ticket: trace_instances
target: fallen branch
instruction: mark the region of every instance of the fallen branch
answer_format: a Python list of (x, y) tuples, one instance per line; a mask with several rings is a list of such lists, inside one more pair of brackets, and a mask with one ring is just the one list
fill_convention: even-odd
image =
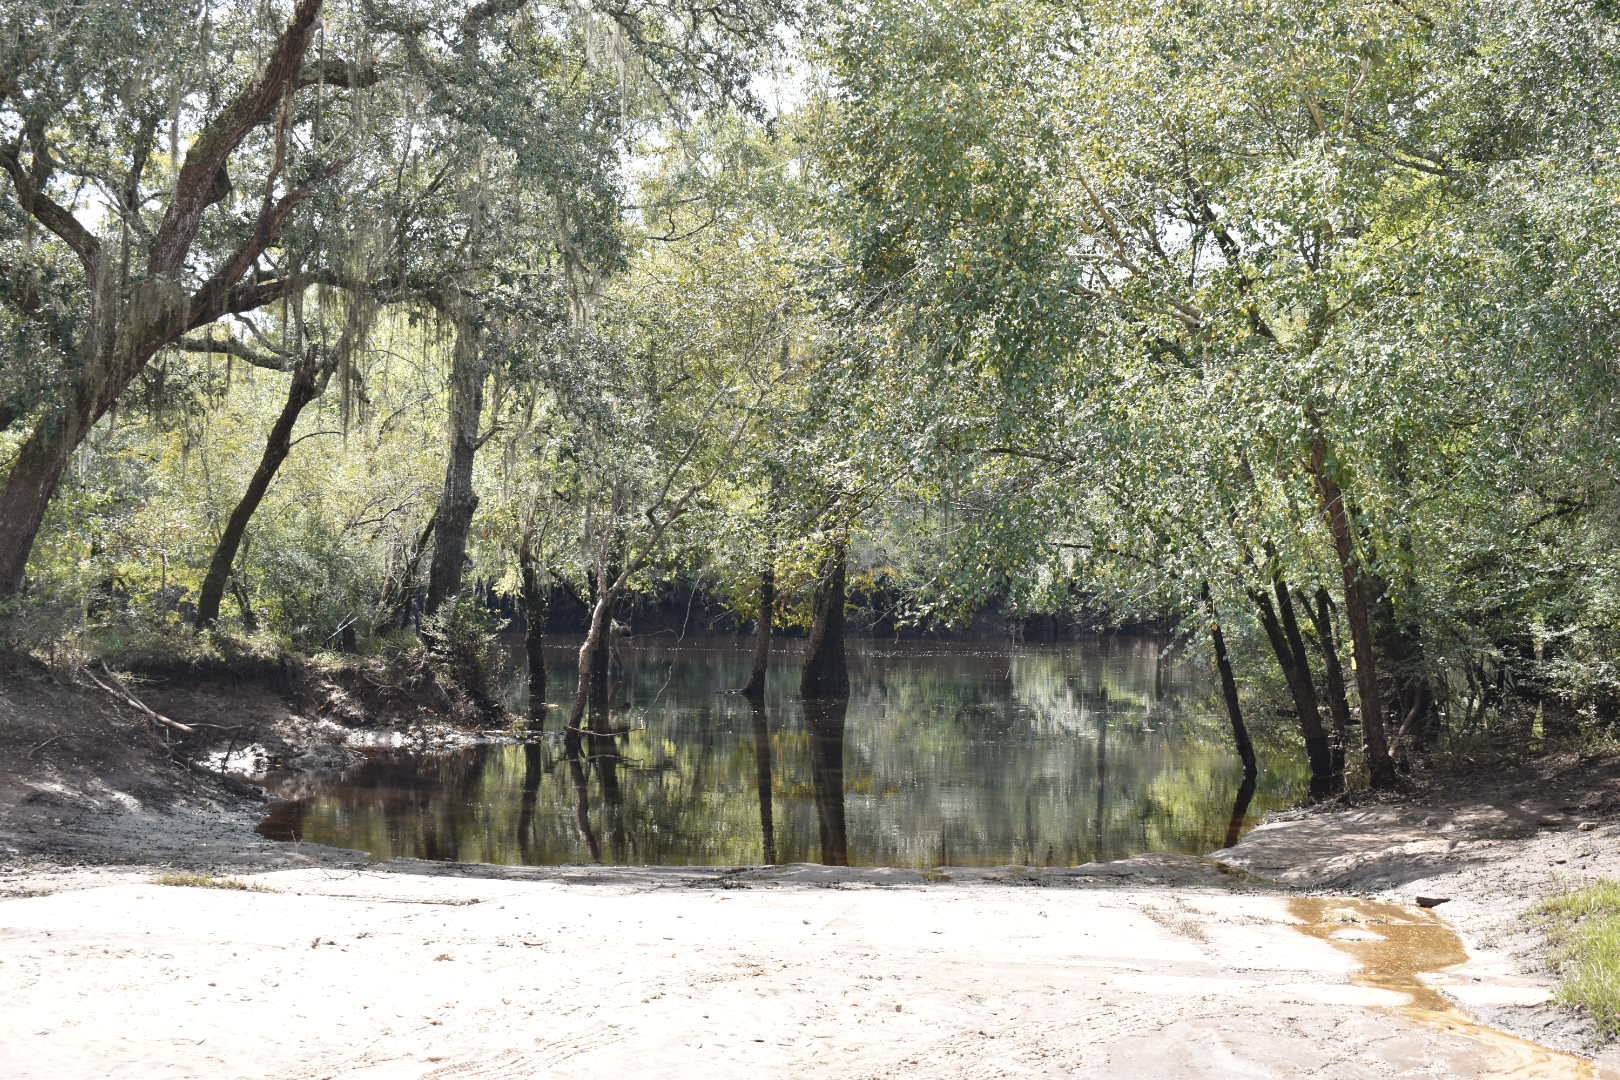
[(27, 756), (31, 758), (36, 754), (47, 746), (63, 737), (61, 732), (46, 739), (32, 747)]
[(103, 672), (112, 683), (112, 687), (103, 682), (87, 669), (83, 672), (91, 681), (105, 692), (141, 713), (156, 725), (186, 734), (195, 734), (194, 727), (173, 720), (156, 712), (133, 696), (118, 680), (103, 661), (101, 665)]

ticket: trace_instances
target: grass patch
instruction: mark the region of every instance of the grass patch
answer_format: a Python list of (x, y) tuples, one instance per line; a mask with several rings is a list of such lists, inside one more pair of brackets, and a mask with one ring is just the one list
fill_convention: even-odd
[(1620, 1036), (1620, 881), (1609, 879), (1547, 900), (1532, 910), (1531, 915), (1541, 921), (1553, 947), (1552, 963), (1561, 980), (1555, 1000), (1586, 1010), (1605, 1039)]
[(238, 880), (205, 873), (191, 872), (171, 872), (152, 878), (152, 884), (171, 886), (196, 887), (239, 891), (262, 892), (275, 891), (264, 886), (246, 883)]

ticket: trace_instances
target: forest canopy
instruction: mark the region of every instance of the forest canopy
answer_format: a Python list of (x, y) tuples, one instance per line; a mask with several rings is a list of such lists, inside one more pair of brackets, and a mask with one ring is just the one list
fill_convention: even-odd
[(680, 586), (744, 623), (841, 623), (847, 597), (909, 627), (948, 628), (982, 611), (1151, 624), (1213, 657), (1230, 691), (1290, 712), (1318, 794), (1357, 776), (1384, 787), (1402, 762), (1447, 738), (1605, 736), (1620, 717), (1620, 507), (1615, 492), (1620, 331), (1620, 13), (1609, 4), (1536, 0), (1100, 2), (882, 0), (822, 9), (779, 0), (613, 2), (281, 0), (182, 7), (143, 0), (15, 0), (0, 20), (0, 610), (7, 647), (43, 655), (113, 655), (138, 640), (358, 652), (477, 639), (515, 618), (537, 635), (561, 598), (585, 611), (577, 728), (593, 660), (627, 603)]

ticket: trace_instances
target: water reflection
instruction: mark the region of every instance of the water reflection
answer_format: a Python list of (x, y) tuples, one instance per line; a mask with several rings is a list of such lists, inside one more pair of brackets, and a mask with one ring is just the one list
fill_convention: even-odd
[[(797, 696), (797, 665), (786, 649), (777, 654), (765, 697), (756, 704), (725, 690), (745, 682), (750, 665), (746, 641), (680, 647), (628, 646), (609, 701), (630, 703), (584, 732), (574, 754), (558, 738), (527, 745), (479, 746), (434, 756), (376, 750), (357, 768), (327, 782), (290, 784), (262, 828), (266, 834), (360, 848), (379, 858), (398, 856), (530, 864), (585, 862), (730, 865), (800, 861), (900, 865), (1065, 865), (1150, 851), (1213, 850), (1254, 814), (1298, 797), (1303, 779), (1292, 752), (1262, 753), (1266, 772), (1245, 796), (1222, 717), (1208, 709), (1203, 671), (1161, 659), (1151, 640), (1102, 639), (1076, 646), (992, 651), (851, 642), (849, 701), (806, 707)], [(548, 653), (557, 684), (565, 685), (572, 651), (562, 642)]]
[(850, 865), (845, 804), (844, 756), (845, 752), (845, 729), (849, 703), (847, 698), (808, 699), (803, 702), (811, 779), (819, 840), (820, 863), (839, 866)]
[(1229, 847), (1237, 843), (1250, 822), (1249, 812), (1257, 786), (1257, 777), (1245, 774), (1243, 778), (1235, 798), (1222, 847)]
[(768, 713), (762, 696), (751, 702), (750, 714), (756, 767), (756, 785), (759, 807), (762, 863), (773, 864), (777, 862), (774, 825), (773, 790), (773, 758), (770, 739)]

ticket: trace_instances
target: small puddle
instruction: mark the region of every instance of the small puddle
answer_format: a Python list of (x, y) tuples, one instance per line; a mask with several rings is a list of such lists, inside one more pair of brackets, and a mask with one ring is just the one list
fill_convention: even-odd
[(1464, 1036), (1480, 1045), (1490, 1057), (1483, 1076), (1524, 1080), (1594, 1080), (1600, 1076), (1592, 1061), (1557, 1051), (1478, 1022), (1420, 977), (1425, 973), (1440, 971), (1464, 962), (1468, 955), (1456, 933), (1438, 916), (1424, 909), (1399, 904), (1350, 898), (1297, 898), (1289, 902), (1290, 912), (1303, 921), (1299, 931), (1330, 944), (1355, 958), (1362, 967), (1353, 978), (1356, 984), (1405, 994), (1410, 1000), (1395, 1011), (1420, 1024)]

